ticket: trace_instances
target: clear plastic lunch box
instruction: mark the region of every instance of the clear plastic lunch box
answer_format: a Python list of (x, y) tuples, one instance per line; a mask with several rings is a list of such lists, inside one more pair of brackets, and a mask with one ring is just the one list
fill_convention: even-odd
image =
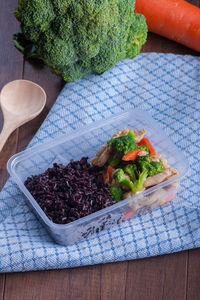
[[(27, 202), (30, 207), (56, 242), (63, 245), (69, 245), (88, 237), (95, 235), (100, 231), (110, 227), (142, 213), (146, 213), (154, 208), (167, 203), (175, 198), (179, 181), (186, 174), (188, 167), (188, 162), (179, 149), (174, 145), (160, 128), (157, 122), (145, 111), (134, 109), (117, 114), (107, 119), (87, 125), (74, 131), (67, 135), (60, 136), (52, 141), (30, 148), (11, 157), (7, 164), (8, 171), (24, 195)], [(169, 165), (178, 170), (179, 175), (174, 177), (118, 203), (82, 218), (68, 224), (55, 224), (47, 217), (36, 201), (24, 185), (26, 178), (32, 175), (40, 174), (53, 165), (54, 161), (66, 165), (71, 159), (78, 160), (85, 155), (90, 158), (94, 157), (98, 149), (118, 130), (124, 128), (146, 129), (146, 135), (150, 140), (157, 152), (161, 153), (163, 157), (167, 159)]]

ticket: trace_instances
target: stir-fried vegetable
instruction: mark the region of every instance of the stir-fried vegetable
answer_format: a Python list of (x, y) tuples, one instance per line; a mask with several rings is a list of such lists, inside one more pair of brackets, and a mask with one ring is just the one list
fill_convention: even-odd
[(132, 161), (136, 159), (138, 155), (141, 150), (139, 149), (135, 149), (131, 151), (130, 151), (123, 156), (122, 159), (124, 161), (129, 161), (133, 160)]
[(124, 170), (127, 175), (128, 173), (128, 175), (132, 181), (135, 181), (136, 180), (137, 168), (135, 164), (129, 164), (125, 166)]
[(117, 202), (119, 202), (121, 199), (121, 197), (123, 193), (122, 189), (118, 186), (116, 185), (112, 186), (111, 185), (110, 190), (111, 194), (113, 199)]
[(104, 181), (108, 180), (109, 183), (111, 183), (112, 179), (112, 166), (109, 165), (107, 169), (106, 173), (104, 177)]
[(136, 185), (127, 177), (126, 176), (123, 170), (124, 169), (118, 169), (113, 175), (113, 177), (117, 183), (123, 184), (124, 185), (128, 187), (131, 191), (135, 193), (136, 191)]
[[(102, 156), (105, 150), (105, 162), (103, 168), (104, 180), (110, 187), (110, 191), (113, 199), (117, 202), (137, 192), (144, 190), (146, 186), (145, 182), (154, 176), (165, 171), (167, 164), (163, 165), (160, 154), (156, 154), (156, 151), (147, 137), (144, 137), (145, 130), (142, 131), (125, 129), (123, 130), (119, 130), (103, 147), (100, 155)], [(98, 160), (93, 159), (93, 163)]]
[(121, 152), (121, 153), (125, 154), (131, 151), (132, 150), (137, 149), (137, 146), (134, 140), (133, 136), (130, 135), (130, 134), (126, 134), (128, 135), (117, 137), (118, 138), (113, 138), (109, 141), (108, 141), (117, 152)]
[(151, 155), (155, 155), (156, 153), (156, 152), (154, 148), (151, 144), (148, 138), (146, 137), (145, 137), (140, 141), (139, 145), (145, 144), (147, 146), (148, 150)]

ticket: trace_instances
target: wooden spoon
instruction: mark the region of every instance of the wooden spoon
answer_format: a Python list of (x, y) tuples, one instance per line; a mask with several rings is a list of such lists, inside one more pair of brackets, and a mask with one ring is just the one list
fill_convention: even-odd
[(2, 131), (0, 134), (0, 153), (8, 138), (13, 131), (20, 126), (36, 117), (40, 113), (44, 107), (46, 102), (46, 94), (44, 90), (38, 85), (30, 81), (24, 80), (17, 80), (10, 82), (4, 86), (1, 92), (0, 97), (0, 103), (2, 110), (4, 119), (4, 123)]

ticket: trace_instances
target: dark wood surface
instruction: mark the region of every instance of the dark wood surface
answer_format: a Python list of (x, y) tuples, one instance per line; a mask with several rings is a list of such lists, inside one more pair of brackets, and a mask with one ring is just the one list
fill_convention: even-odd
[[(121, 300), (125, 299), (138, 300), (180, 300), (200, 300), (200, 249), (195, 249), (178, 253), (145, 259), (101, 265), (70, 269), (31, 272), (23, 273), (14, 273), (0, 274), (0, 300), (9, 300), (42, 299), (55, 300), (70, 299), (93, 300), (100, 299), (105, 300), (110, 299)], [(15, 131), (9, 139), (0, 155), (0, 188), (2, 188), (8, 177), (6, 169), (6, 163), (9, 157), (15, 153), (24, 149), (42, 123), (64, 84), (60, 78), (52, 74), (46, 66), (24, 62), (23, 57), (14, 47), (12, 41), (12, 35), (18, 30), (18, 23), (12, 15), (17, 5), (17, 0), (2, 0), (0, 11), (0, 89), (8, 82), (13, 80), (22, 78), (32, 80), (41, 85), (47, 93), (47, 104), (44, 110), (39, 117)], [(199, 55), (199, 54), (183, 46), (159, 36), (149, 33), (148, 39), (142, 50), (144, 52), (167, 52), (183, 54)], [(194, 0), (188, 1), (200, 7), (200, 1)], [(3, 122), (2, 116), (0, 111), (0, 130)]]

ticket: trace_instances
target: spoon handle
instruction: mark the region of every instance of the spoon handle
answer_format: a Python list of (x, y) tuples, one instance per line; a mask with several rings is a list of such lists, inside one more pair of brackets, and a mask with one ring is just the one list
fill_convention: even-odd
[(13, 129), (6, 126), (5, 127), (5, 123), (3, 127), (3, 128), (0, 134), (0, 152), (2, 151), (3, 147), (5, 144), (8, 138), (13, 131)]

